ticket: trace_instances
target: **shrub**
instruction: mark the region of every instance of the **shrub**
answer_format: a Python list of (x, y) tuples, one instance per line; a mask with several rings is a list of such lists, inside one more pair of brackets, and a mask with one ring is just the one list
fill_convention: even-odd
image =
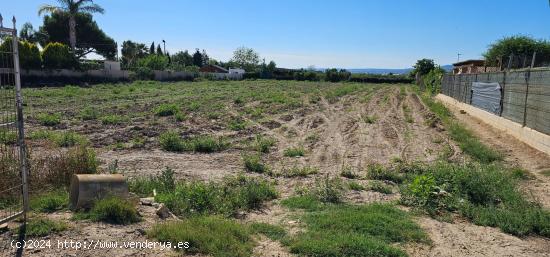
[(324, 203), (338, 203), (342, 201), (343, 197), (344, 188), (342, 182), (339, 178), (331, 178), (327, 175), (322, 179), (317, 179), (315, 188), (311, 192), (318, 200)]
[(255, 154), (251, 155), (243, 155), (242, 157), (244, 164), (246, 170), (250, 172), (262, 173), (266, 173), (269, 172), (269, 167), (265, 164), (263, 163), (260, 155), (258, 154)]
[(53, 233), (58, 233), (67, 229), (67, 224), (60, 222), (44, 218), (34, 218), (29, 220), (26, 226), (25, 235), (29, 237), (43, 237), (49, 235)]
[(126, 200), (114, 197), (109, 197), (96, 201), (93, 206), (88, 215), (89, 218), (95, 221), (103, 221), (108, 223), (119, 224), (129, 224), (141, 221), (141, 219), (138, 213), (133, 204)]
[(130, 78), (133, 80), (154, 80), (155, 76), (154, 71), (151, 69), (147, 67), (138, 67), (134, 69), (134, 71), (130, 74)]
[(333, 68), (334, 69), (327, 69), (325, 72), (325, 80), (331, 82), (335, 82), (346, 81), (350, 78), (351, 74), (351, 73), (343, 69), (338, 70)]
[(56, 43), (48, 43), (44, 48), (42, 52), (42, 57), (45, 69), (70, 69), (75, 67), (76, 62), (68, 46), (61, 43), (54, 42)]
[(298, 157), (303, 156), (305, 155), (305, 151), (303, 147), (292, 147), (284, 150), (284, 156), (291, 157)]
[(252, 255), (254, 244), (248, 228), (234, 221), (214, 216), (200, 216), (183, 220), (164, 223), (154, 225), (152, 229), (147, 232), (147, 235), (162, 242), (171, 242), (174, 246), (181, 242), (189, 242), (189, 248), (184, 250), (187, 254), (194, 254), (207, 255), (217, 257), (244, 257)]
[(160, 105), (154, 109), (154, 113), (158, 116), (171, 116), (177, 114), (179, 111), (179, 107), (175, 104), (162, 104)]
[(292, 168), (288, 169), (284, 169), (282, 173), (282, 176), (289, 178), (294, 177), (306, 177), (313, 174), (317, 174), (319, 172), (318, 168), (310, 166), (305, 166), (299, 167), (298, 165), (294, 165)]
[(43, 113), (41, 113), (37, 115), (37, 118), (40, 123), (41, 124), (45, 126), (53, 126), (57, 125), (61, 123), (61, 114), (57, 113), (51, 114)]
[(46, 213), (51, 213), (66, 208), (68, 205), (68, 193), (64, 190), (59, 189), (53, 191), (41, 194), (31, 197), (29, 205), (31, 210)]
[(77, 145), (83, 145), (87, 143), (87, 139), (84, 137), (80, 135), (75, 132), (69, 131), (65, 132), (57, 133), (52, 134), (54, 138), (51, 138), (58, 146), (63, 147), (69, 147)]
[(209, 153), (222, 151), (228, 148), (229, 144), (225, 140), (224, 138), (220, 137), (216, 138), (212, 136), (206, 135), (203, 135), (185, 139), (183, 142), (186, 147), (185, 148), (195, 152)]
[(160, 55), (152, 54), (153, 55), (149, 55), (144, 58), (139, 59), (137, 63), (137, 67), (147, 68), (148, 69), (153, 70), (157, 70), (161, 71), (166, 69), (168, 66), (169, 62), (168, 57), (164, 55)]
[[(41, 69), (41, 59), (40, 52), (36, 44), (31, 43), (27, 41), (21, 41), (21, 39), (18, 43), (19, 56), (20, 66), (23, 69)], [(12, 42), (13, 42), (11, 38), (6, 38), (0, 46), (0, 51), (7, 52), (11, 52), (13, 47), (12, 46)]]
[(92, 174), (97, 172), (98, 162), (97, 163), (95, 152), (85, 146), (78, 146), (71, 148), (67, 152), (62, 151), (58, 154), (53, 154), (40, 158), (32, 158), (31, 161), (32, 162), (30, 174), (31, 187), (35, 188), (42, 188), (46, 185), (58, 186), (68, 186), (71, 178), (73, 174)]

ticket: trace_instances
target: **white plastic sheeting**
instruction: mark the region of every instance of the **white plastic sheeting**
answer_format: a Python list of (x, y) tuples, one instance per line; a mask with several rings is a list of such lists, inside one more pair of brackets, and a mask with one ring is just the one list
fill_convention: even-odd
[(495, 82), (486, 83), (482, 82), (472, 82), (472, 96), (471, 105), (495, 114), (499, 115), (501, 111), (501, 87), (499, 83)]

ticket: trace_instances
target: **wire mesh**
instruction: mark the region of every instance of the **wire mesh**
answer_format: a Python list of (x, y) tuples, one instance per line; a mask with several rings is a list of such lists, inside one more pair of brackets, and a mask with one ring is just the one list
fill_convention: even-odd
[(0, 224), (10, 220), (24, 213), (23, 194), (24, 183), (22, 176), (19, 134), (19, 126), (23, 124), (18, 122), (17, 108), (16, 63), (14, 59), (14, 49), (12, 41), (16, 32), (13, 30), (0, 27)]

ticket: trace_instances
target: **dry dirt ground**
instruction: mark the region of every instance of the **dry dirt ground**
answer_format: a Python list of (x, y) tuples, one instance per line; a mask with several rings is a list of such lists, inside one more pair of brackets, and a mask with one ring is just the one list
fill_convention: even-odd
[[(283, 199), (292, 195), (297, 187), (309, 185), (315, 178), (329, 174), (337, 177), (345, 166), (363, 176), (367, 165), (376, 163), (385, 165), (401, 160), (431, 162), (441, 158), (462, 159), (460, 149), (448, 136), (442, 125), (429, 126), (426, 121), (433, 115), (413, 91), (395, 86), (384, 86), (369, 93), (367, 101), (352, 94), (345, 96), (333, 103), (322, 97), (316, 106), (275, 115), (268, 123), (251, 121), (253, 131), (274, 137), (277, 141), (276, 149), (268, 155), (267, 162), (274, 171), (281, 171), (294, 166), (309, 166), (319, 168), (319, 173), (313, 176), (288, 178), (277, 177), (277, 187)], [(452, 223), (441, 222), (421, 215), (415, 219), (429, 235), (433, 243), (429, 245), (406, 245), (406, 251), (412, 256), (550, 256), (550, 240), (538, 237), (519, 238), (503, 233), (497, 228), (481, 227), (459, 219)], [(104, 169), (116, 161), (119, 171), (130, 177), (154, 174), (166, 167), (173, 169), (179, 179), (216, 180), (244, 171), (241, 157), (242, 149), (233, 148), (222, 152), (209, 154), (183, 153), (170, 153), (157, 149), (131, 149), (115, 151), (101, 148), (96, 151)], [(548, 179), (536, 172), (550, 168), (550, 158), (520, 143), (511, 141), (504, 135), (463, 114), (456, 114), (459, 119), (478, 134), (482, 141), (505, 153), (507, 163), (524, 167), (536, 175), (536, 180), (529, 181), (525, 188), (532, 190), (548, 207), (549, 189)], [(139, 210), (145, 221), (129, 226), (117, 226), (98, 223), (69, 220), (69, 213), (61, 212), (48, 215), (49, 218), (69, 221), (71, 228), (59, 234), (43, 239), (64, 240), (144, 241), (148, 239), (142, 232), (159, 220), (152, 207), (140, 206)], [(26, 250), (28, 256), (175, 256), (177, 252), (170, 250), (102, 249), (88, 250), (61, 250), (60, 249)], [(261, 210), (246, 214), (242, 219), (246, 222), (265, 222), (284, 226), (291, 235), (303, 229), (298, 221), (276, 200), (269, 203)], [(384, 194), (372, 191), (350, 191), (345, 194), (348, 201), (356, 203), (385, 202), (399, 200), (398, 187), (393, 185), (393, 194)], [(254, 251), (255, 256), (292, 256), (280, 243), (261, 236)], [(284, 157), (285, 148), (303, 146), (306, 151), (305, 157)], [(6, 243), (8, 233), (3, 233), (0, 255), (11, 256), (13, 252)], [(359, 184), (367, 185), (369, 180), (357, 180)], [(241, 137), (251, 136), (244, 133)]]

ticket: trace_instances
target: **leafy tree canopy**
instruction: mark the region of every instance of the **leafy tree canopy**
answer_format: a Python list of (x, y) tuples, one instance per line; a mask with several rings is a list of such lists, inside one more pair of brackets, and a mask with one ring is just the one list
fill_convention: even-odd
[[(80, 58), (90, 53), (95, 53), (104, 57), (107, 59), (114, 59), (117, 51), (116, 43), (113, 39), (109, 37), (101, 30), (93, 19), (91, 14), (79, 13), (75, 16), (76, 22), (76, 33), (78, 40), (76, 47), (76, 57)], [(69, 19), (69, 14), (62, 12), (55, 12), (50, 15), (45, 15), (43, 24), (39, 29), (39, 33), (46, 35), (47, 36), (40, 40), (40, 44), (43, 46), (51, 42), (58, 42), (69, 45)]]
[(512, 54), (515, 56), (531, 56), (536, 50), (536, 57), (537, 63), (548, 61), (550, 58), (550, 43), (545, 40), (537, 40), (527, 36), (516, 35), (518, 36), (505, 37), (491, 44), (488, 49), (484, 54), (488, 66), (495, 66), (499, 64), (499, 60), (509, 58)]
[(436, 67), (434, 60), (430, 59), (421, 59), (420, 61), (419, 59), (413, 67), (413, 71), (410, 73), (413, 75), (419, 74), (420, 75), (425, 75), (427, 74)]
[(127, 67), (129, 67), (133, 66), (136, 62), (138, 60), (145, 57), (148, 53), (148, 49), (145, 44), (135, 42), (128, 40), (123, 42), (121, 52), (122, 56), (121, 60), (123, 65)]
[(254, 70), (258, 65), (260, 63), (260, 59), (259, 55), (254, 49), (245, 47), (238, 47), (233, 53), (233, 57), (230, 62), (234, 63), (249, 72)]

